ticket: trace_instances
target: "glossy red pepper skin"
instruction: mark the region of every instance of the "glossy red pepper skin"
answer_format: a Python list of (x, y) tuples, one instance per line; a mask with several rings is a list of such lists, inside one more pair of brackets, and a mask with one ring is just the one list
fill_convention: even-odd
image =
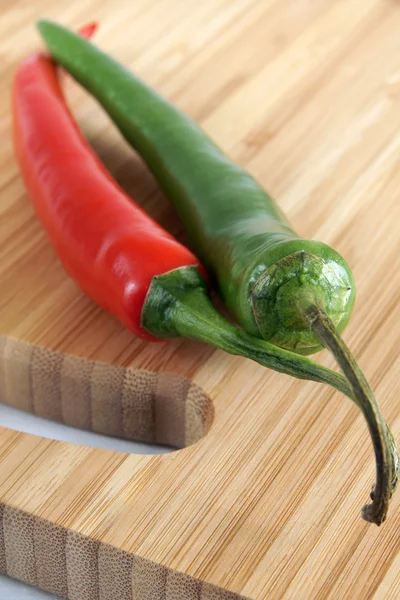
[(66, 105), (58, 79), (58, 70), (53, 60), (43, 54), (35, 54), (21, 63), (15, 76), (12, 97), (14, 145), (23, 178), (37, 214), (51, 241), (53, 246), (65, 269), (83, 291), (94, 301), (117, 318), (136, 335), (147, 340), (157, 340), (141, 324), (142, 309), (153, 278), (180, 267), (199, 264), (198, 259), (163, 229), (125, 194), (104, 167), (81, 134)]

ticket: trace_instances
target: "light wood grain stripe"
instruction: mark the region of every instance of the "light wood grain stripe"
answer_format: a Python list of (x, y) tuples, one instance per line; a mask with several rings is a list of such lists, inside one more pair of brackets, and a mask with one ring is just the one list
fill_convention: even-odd
[(136, 600), (166, 600), (166, 586), (167, 570), (160, 565), (151, 562), (136, 556), (133, 558), (132, 569), (132, 597)]
[(63, 359), (61, 371), (61, 398), (63, 421), (67, 424), (82, 429), (91, 430), (92, 426), (91, 405), (91, 375), (94, 366), (94, 362), (67, 355)]
[(0, 503), (0, 574), (6, 574), (6, 557), (5, 552), (4, 533), (3, 524), (4, 508), (4, 504)]
[(112, 368), (108, 365), (98, 363), (93, 367), (91, 382), (91, 401), (92, 427), (93, 431), (100, 431), (108, 435), (121, 436), (122, 430), (122, 410), (121, 405), (122, 395), (122, 391), (125, 375), (125, 370), (121, 367)]
[(13, 339), (1, 335), (0, 342), (0, 374), (3, 386), (0, 397), (4, 402), (22, 410), (33, 412), (33, 406), (31, 382), (31, 366), (34, 346), (22, 343), (15, 343)]
[(131, 576), (132, 572), (133, 556), (122, 550), (109, 545), (102, 544), (99, 548), (98, 555), (99, 587), (99, 596), (100, 600), (106, 600), (110, 599), (119, 600), (132, 600), (132, 585)]
[(35, 517), (29, 514), (6, 505), (4, 509), (3, 518), (4, 543), (5, 547), (7, 575), (26, 582), (32, 585), (38, 585), (34, 543), (34, 527)]
[(200, 600), (201, 588), (201, 582), (195, 580), (181, 573), (170, 571), (167, 576), (165, 600)]
[(207, 583), (203, 583), (200, 596), (200, 600), (248, 600), (244, 596), (240, 596), (233, 592), (219, 588), (211, 584)]
[(5, 349), (7, 341), (7, 337), (0, 335), (0, 401), (6, 404), (7, 400), (6, 379)]
[[(13, 405), (19, 409), (29, 411), (34, 411), (33, 400), (33, 395), (31, 373), (30, 369), (34, 350), (34, 346), (22, 343), (17, 345), (8, 340), (6, 347), (5, 355), (7, 363), (7, 376), (6, 380), (7, 396), (14, 399)], [(11, 372), (14, 367), (15, 364), (15, 371)]]
[(195, 384), (191, 384), (186, 397), (185, 408), (185, 446), (191, 445), (197, 442), (201, 437), (207, 433), (211, 426), (214, 418), (214, 409), (213, 405), (200, 387)]
[(67, 530), (42, 519), (36, 519), (34, 527), (34, 539), (35, 557), (37, 573), (37, 585), (42, 588), (54, 594), (64, 597), (68, 597), (66, 554), (66, 546)]
[(186, 446), (185, 433), (185, 405), (190, 382), (182, 379), (173, 378), (169, 375), (160, 373), (157, 379), (157, 387), (155, 399), (155, 438), (157, 443), (181, 447)]
[(66, 556), (68, 588), (68, 598), (71, 600), (99, 600), (99, 583), (98, 558), (99, 542), (93, 540), (78, 533), (69, 530), (67, 535), (66, 550)]
[(128, 438), (148, 442), (154, 442), (156, 437), (155, 428), (155, 412), (154, 402), (157, 386), (157, 374), (143, 371), (142, 372), (131, 369), (127, 369), (122, 392), (122, 436)]
[(38, 415), (61, 423), (63, 419), (61, 404), (61, 394), (60, 377), (63, 358), (62, 354), (50, 351), (46, 349), (38, 347), (34, 347), (31, 363), (31, 374), (33, 410)]

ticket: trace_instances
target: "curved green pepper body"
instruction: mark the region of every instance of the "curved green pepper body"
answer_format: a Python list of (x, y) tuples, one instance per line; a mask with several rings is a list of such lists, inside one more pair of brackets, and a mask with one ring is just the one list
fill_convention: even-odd
[(354, 302), (354, 283), (350, 268), (341, 256), (324, 244), (300, 239), (292, 229), (279, 208), (253, 177), (231, 161), (194, 122), (113, 59), (76, 34), (51, 22), (41, 21), (39, 28), (50, 51), (57, 61), (100, 102), (127, 140), (143, 158), (174, 205), (189, 234), (195, 250), (207, 268), (215, 277), (221, 294), (230, 312), (248, 332), (282, 347), (306, 354), (316, 351), (321, 347), (307, 324), (297, 317), (297, 303), (309, 299), (323, 306), (340, 333), (348, 322)]

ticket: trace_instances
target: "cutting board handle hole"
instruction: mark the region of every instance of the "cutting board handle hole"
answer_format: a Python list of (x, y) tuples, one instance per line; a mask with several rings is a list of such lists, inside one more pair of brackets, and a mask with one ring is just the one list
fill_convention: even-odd
[[(117, 438), (112, 449), (143, 454), (165, 453), (167, 446), (171, 451), (195, 444), (209, 431), (214, 417), (213, 403), (202, 388), (187, 380), (173, 375), (111, 365), (64, 354), (29, 344), (16, 339), (0, 335), (0, 401), (12, 407), (33, 413), (28, 432), (43, 435), (43, 430), (49, 431), (49, 426), (44, 427), (44, 421), (35, 417), (49, 419), (59, 424), (54, 430), (54, 438), (96, 447), (112, 446), (108, 442), (79, 431), (83, 430)], [(8, 413), (3, 414), (8, 414), (8, 424), (13, 423), (12, 428), (18, 429), (18, 414), (15, 410)], [(122, 440), (141, 442), (139, 449), (126, 444), (120, 447)], [(156, 444), (159, 448), (144, 444)]]

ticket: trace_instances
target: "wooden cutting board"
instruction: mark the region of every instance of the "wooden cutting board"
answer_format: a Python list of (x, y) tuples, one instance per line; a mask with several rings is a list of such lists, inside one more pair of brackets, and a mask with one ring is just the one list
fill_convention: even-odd
[[(0, 571), (70, 599), (129, 600), (337, 599), (392, 600), (400, 598), (400, 492), (394, 497), (388, 520), (379, 528), (365, 523), (358, 516), (374, 478), (374, 460), (366, 425), (356, 407), (338, 393), (317, 384), (297, 381), (206, 346), (181, 340), (160, 344), (143, 344), (88, 300), (65, 275), (35, 217), (14, 161), (10, 133), (9, 88), (17, 62), (40, 44), (32, 23), (44, 15), (76, 28), (94, 18), (102, 23), (96, 41), (194, 117), (237, 162), (245, 166), (268, 188), (302, 236), (322, 240), (344, 255), (353, 269), (358, 289), (355, 311), (345, 335), (375, 389), (385, 415), (397, 438), (400, 434), (399, 378), (400, 210), (400, 3), (396, 0), (114, 0), (2, 2), (0, 21), (0, 190), (0, 398), (7, 403), (57, 421), (118, 436), (174, 445), (183, 448), (165, 456), (132, 455), (83, 447), (0, 428)], [(183, 240), (182, 228), (156, 184), (95, 103), (66, 78), (67, 93), (80, 124), (96, 151), (122, 186), (155, 217)], [(315, 357), (327, 366), (333, 364), (326, 352)]]

